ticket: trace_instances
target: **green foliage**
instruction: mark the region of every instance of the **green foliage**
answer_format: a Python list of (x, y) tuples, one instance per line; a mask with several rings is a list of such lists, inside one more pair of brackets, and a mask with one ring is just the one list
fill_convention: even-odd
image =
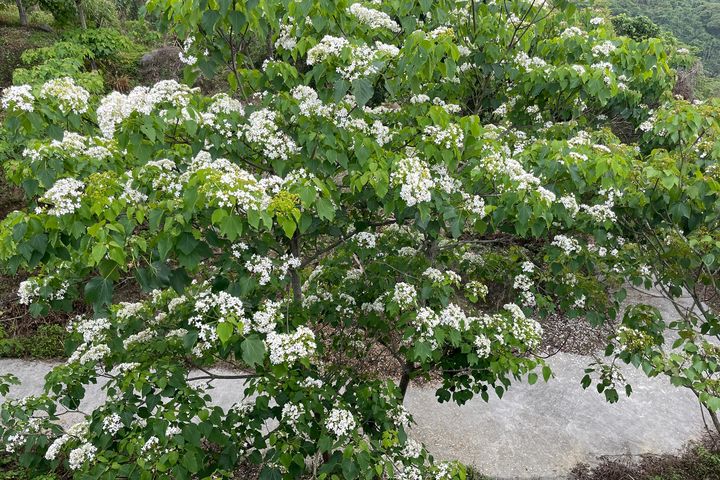
[[(115, 4), (112, 0), (82, 0), (81, 3), (84, 10), (88, 27), (115, 27), (119, 26), (119, 21)], [(75, 0), (38, 0), (40, 7), (45, 11), (51, 13), (57, 25), (64, 28), (78, 26), (78, 12)]]
[(632, 17), (640, 17), (635, 19), (624, 17), (620, 20), (621, 28), (630, 28), (630, 32), (634, 32), (637, 27), (642, 32), (654, 29), (640, 18), (647, 17), (662, 28), (670, 32), (683, 42), (699, 48), (700, 57), (707, 71), (712, 75), (720, 75), (720, 2), (716, 0), (609, 0), (612, 12), (619, 15), (626, 14)]
[(0, 456), (0, 480), (58, 480), (61, 478), (54, 474), (41, 475), (37, 475), (30, 469), (19, 465), (16, 458), (12, 454), (2, 453)]
[(97, 29), (77, 30), (66, 33), (67, 40), (87, 48), (91, 54), (87, 57), (93, 59), (106, 78), (110, 75), (115, 77), (123, 75), (132, 78), (136, 77), (137, 69), (137, 63), (143, 52), (143, 48), (115, 28), (95, 28)]
[[(237, 464), (257, 465), (263, 478), (364, 478), (418, 476), (447, 480), (468, 478), (463, 465), (440, 463), (408, 438), (410, 419), (402, 404), (409, 380), (437, 378), (436, 399), (463, 404), (474, 398), (502, 397), (517, 382), (551, 381), (553, 372), (538, 353), (542, 335), (537, 315), (580, 317), (595, 325), (618, 317), (628, 282), (666, 288), (670, 297), (716, 278), (720, 265), (718, 151), (720, 104), (697, 105), (672, 99), (673, 78), (665, 40), (616, 37), (607, 21), (566, 1), (541, 2), (389, 1), (379, 5), (327, 0), (227, 2), (152, 0), (147, 9), (161, 18), (167, 33), (182, 38), (186, 81), (223, 75), (232, 91), (211, 97), (173, 80), (99, 98), (71, 79), (15, 87), (5, 92), (7, 140), (14, 153), (4, 165), (8, 179), (24, 189), (30, 204), (0, 222), (0, 262), (5, 270), (33, 275), (19, 286), (19, 300), (35, 315), (85, 302), (95, 313), (75, 319), (66, 343), (71, 356), (47, 376), (44, 393), (21, 404), (3, 404), (0, 437), (39, 473), (73, 469), (74, 478), (228, 478)], [(614, 370), (619, 360), (694, 390), (709, 411), (720, 410), (718, 351), (706, 337), (720, 334), (714, 312), (665, 324), (651, 307), (638, 307), (625, 311), (622, 327), (605, 352), (612, 362), (589, 367), (583, 386), (594, 383), (611, 403), (631, 393)], [(85, 397), (85, 386), (104, 378), (109, 399), (67, 432), (58, 420), (58, 405), (74, 411)], [(227, 410), (211, 405), (209, 395), (193, 381), (238, 379), (238, 404)], [(402, 371), (400, 382), (360, 368), (379, 351)], [(662, 351), (666, 326), (680, 334), (672, 354)], [(220, 360), (237, 366), (235, 374), (216, 376), (210, 368)], [(120, 285), (140, 294), (136, 303), (118, 303)], [(607, 127), (609, 119), (631, 131), (626, 144)]]
[(27, 357), (43, 359), (55, 359), (65, 357), (64, 343), (67, 337), (67, 331), (63, 326), (55, 324), (43, 324), (38, 327), (36, 331), (30, 334), (21, 336), (7, 337), (6, 332), (0, 328), (0, 357), (8, 357), (17, 358)]
[(122, 27), (125, 34), (135, 43), (144, 47), (154, 47), (161, 44), (163, 37), (162, 33), (155, 29), (150, 19), (144, 19), (142, 20), (131, 20), (123, 22)]
[(631, 17), (623, 13), (612, 18), (612, 23), (615, 30), (619, 35), (627, 36), (635, 40), (639, 41), (654, 37), (660, 37), (660, 28), (646, 16)]
[(13, 70), (22, 65), (21, 58), (23, 52), (29, 49), (38, 48), (50, 45), (58, 39), (55, 35), (39, 31), (33, 31), (18, 27), (4, 26), (0, 26), (0, 86), (4, 87), (12, 83)]
[[(143, 49), (117, 30), (112, 28), (98, 28), (83, 30), (70, 30), (64, 33), (62, 41), (55, 42), (52, 46), (27, 50), (22, 55), (22, 60), (26, 67), (14, 69), (13, 78), (14, 83), (39, 84), (54, 78), (71, 77), (90, 92), (97, 93), (104, 91), (104, 78), (123, 76), (133, 79), (136, 75), (137, 63)], [(95, 65), (96, 70), (90, 70), (91, 65)]]
[(96, 71), (87, 71), (86, 62), (95, 56), (91, 49), (78, 43), (67, 41), (59, 41), (48, 47), (26, 50), (22, 56), (22, 60), (26, 67), (14, 69), (13, 78), (13, 84), (39, 84), (51, 79), (65, 77), (72, 77), (91, 92), (103, 92), (103, 77)]

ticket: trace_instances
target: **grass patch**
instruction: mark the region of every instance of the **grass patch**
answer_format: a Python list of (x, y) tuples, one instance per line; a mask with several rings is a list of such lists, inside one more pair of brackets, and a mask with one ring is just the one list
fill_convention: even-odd
[(4, 329), (0, 326), (0, 357), (9, 357), (16, 358), (29, 357), (43, 359), (63, 358), (65, 355), (64, 343), (67, 336), (67, 330), (60, 325), (54, 324), (43, 324), (38, 327), (36, 331), (29, 335), (8, 337)]

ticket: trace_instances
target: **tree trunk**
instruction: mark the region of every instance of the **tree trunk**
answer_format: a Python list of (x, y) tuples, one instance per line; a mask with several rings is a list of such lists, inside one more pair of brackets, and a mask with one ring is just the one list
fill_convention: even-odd
[(413, 372), (414, 368), (414, 362), (407, 361), (405, 366), (403, 370), (403, 373), (400, 380), (399, 387), (402, 401), (404, 402), (405, 397), (410, 380), (410, 377)]
[(22, 2), (22, 0), (16, 0), (16, 4), (18, 9), (19, 17), (19, 19), (21, 26), (26, 27), (28, 26), (28, 19), (26, 11)]
[(81, 28), (85, 31), (87, 29), (87, 25), (85, 13), (84, 8), (82, 1), (83, 0), (75, 0), (75, 2), (77, 13)]
[[(302, 302), (302, 287), (299, 274), (296, 268), (292, 268), (290, 271), (293, 294), (293, 298), (295, 302)], [(298, 231), (296, 230), (291, 240), (291, 253), (296, 259), (300, 259), (300, 236)]]

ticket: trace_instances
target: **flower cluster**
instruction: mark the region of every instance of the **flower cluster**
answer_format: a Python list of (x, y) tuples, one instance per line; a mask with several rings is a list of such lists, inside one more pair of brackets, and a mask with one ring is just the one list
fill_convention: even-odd
[(74, 80), (68, 76), (62, 78), (50, 80), (43, 85), (40, 90), (39, 97), (48, 100), (57, 102), (59, 109), (65, 114), (71, 113), (80, 114), (85, 113), (88, 108), (88, 103), (90, 95), (89, 92), (80, 86), (76, 85)]
[(435, 181), (432, 176), (428, 164), (416, 156), (402, 157), (396, 164), (390, 177), (391, 185), (400, 186), (400, 197), (405, 201), (408, 206), (413, 206), (419, 203), (427, 202), (431, 200), (431, 191), (435, 186)]
[(269, 357), (272, 364), (293, 363), (305, 358), (311, 357), (315, 354), (316, 348), (315, 335), (312, 330), (304, 326), (300, 326), (292, 333), (286, 334), (274, 332), (270, 332), (267, 336), (266, 342), (269, 350)]
[(287, 403), (283, 407), (282, 411), (281, 416), (282, 421), (288, 424), (294, 429), (297, 423), (302, 416), (305, 412), (302, 404)]
[(307, 56), (306, 60), (308, 65), (313, 65), (321, 62), (330, 57), (336, 56), (340, 54), (344, 48), (348, 46), (349, 42), (345, 38), (339, 37), (334, 37), (329, 35), (325, 35), (318, 44), (314, 46), (307, 51)]
[(399, 24), (390, 18), (390, 16), (381, 11), (365, 7), (359, 3), (355, 3), (348, 7), (348, 12), (356, 18), (361, 23), (368, 26), (373, 29), (380, 29), (384, 28), (389, 30), (394, 33), (398, 33), (401, 29)]
[(576, 239), (562, 235), (556, 235), (551, 243), (551, 245), (555, 246), (563, 250), (566, 255), (570, 255), (574, 253), (578, 253), (581, 251), (581, 247), (579, 243)]
[(409, 284), (403, 282), (399, 282), (395, 285), (392, 300), (401, 309), (406, 309), (415, 305), (417, 294), (415, 287)]
[[(82, 195), (85, 188), (85, 184), (78, 180), (71, 178), (64, 178), (56, 181), (52, 188), (46, 191), (44, 195), (39, 200), (52, 206), (47, 211), (48, 215), (59, 216), (74, 213), (81, 205)], [(39, 207), (41, 213), (43, 209)]]
[(356, 234), (355, 239), (357, 245), (363, 248), (371, 249), (376, 247), (377, 239), (377, 235), (371, 232), (364, 231)]
[(614, 222), (617, 218), (613, 209), (616, 199), (622, 197), (622, 192), (612, 189), (606, 190), (604, 189), (597, 192), (601, 195), (606, 195), (606, 200), (604, 203), (590, 206), (583, 204), (579, 206), (597, 222)]
[(451, 270), (447, 270), (443, 272), (435, 268), (429, 267), (422, 274), (425, 278), (429, 279), (432, 283), (441, 285), (446, 284), (448, 285), (459, 284), (462, 280), (459, 274)]
[(21, 85), (17, 86), (11, 86), (4, 89), (3, 94), (0, 100), (0, 104), (3, 109), (14, 109), (26, 112), (34, 112), (34, 106), (33, 104), (35, 99), (32, 92), (32, 87), (29, 85)]
[(156, 108), (161, 105), (171, 106), (181, 111), (185, 111), (191, 96), (196, 90), (172, 80), (162, 80), (150, 88), (142, 86), (134, 88), (129, 94), (125, 95), (118, 92), (113, 92), (102, 99), (96, 111), (99, 127), (105, 137), (110, 138), (114, 136), (116, 126), (135, 112), (145, 115), (149, 114)]
[(594, 55), (607, 57), (611, 53), (617, 49), (614, 43), (610, 41), (606, 41), (591, 48)]
[[(541, 185), (541, 179), (533, 174), (525, 170), (523, 166), (518, 160), (511, 158), (506, 158), (502, 153), (492, 153), (483, 159), (483, 165), (493, 176), (496, 180), (501, 182), (508, 181), (516, 190), (535, 191), (544, 202), (551, 203), (556, 200), (556, 195)], [(499, 186), (501, 192), (509, 188), (502, 182)]]
[(281, 131), (276, 121), (277, 113), (269, 109), (265, 108), (253, 112), (248, 116), (246, 124), (241, 128), (247, 142), (256, 143), (262, 146), (263, 154), (270, 159), (277, 159), (288, 160), (291, 156), (299, 153), (300, 149), (292, 139), (285, 133)]
[(351, 412), (344, 409), (337, 408), (332, 409), (325, 421), (325, 427), (337, 437), (342, 437), (351, 433), (356, 429), (356, 422)]
[(533, 349), (540, 345), (542, 334), (542, 328), (536, 320), (526, 317), (524, 313), (520, 307), (514, 304), (507, 304), (502, 307), (511, 315), (510, 329), (514, 337), (529, 347), (528, 348)]
[(269, 333), (275, 330), (277, 324), (281, 317), (281, 303), (269, 300), (265, 300), (257, 311), (253, 313), (252, 322), (252, 329), (261, 333)]
[(117, 149), (114, 142), (102, 138), (94, 137), (87, 137), (73, 132), (67, 131), (63, 133), (63, 140), (52, 140), (51, 142), (28, 147), (24, 149), (23, 156), (34, 162), (40, 161), (53, 154), (58, 154), (62, 156), (75, 157), (82, 155), (99, 161), (103, 161), (111, 157), (117, 153)]
[(200, 151), (193, 159), (187, 170), (178, 179), (177, 185), (182, 185), (193, 179), (201, 184), (200, 191), (204, 193), (221, 207), (237, 208), (241, 211), (246, 212), (252, 210), (263, 210), (267, 208), (271, 200), (268, 189), (279, 180), (275, 177), (258, 180), (253, 174), (224, 158), (213, 159), (207, 151)]
[(300, 260), (294, 256), (286, 254), (280, 257), (276, 263), (271, 257), (264, 257), (254, 253), (250, 260), (245, 263), (245, 268), (252, 273), (259, 275), (259, 285), (267, 285), (271, 280), (271, 274), (275, 274), (280, 279), (284, 278), (291, 269), (297, 269), (300, 265)]
[(349, 64), (338, 68), (337, 70), (340, 75), (348, 81), (352, 81), (362, 77), (368, 77), (380, 73), (380, 69), (383, 61), (389, 60), (395, 57), (399, 54), (399, 49), (392, 45), (376, 42), (375, 48), (365, 45), (357, 46), (353, 46), (351, 50), (351, 60)]
[(189, 52), (194, 42), (195, 38), (190, 35), (183, 43), (183, 47), (178, 53), (179, 60), (183, 63), (191, 66), (195, 64), (198, 60), (196, 56), (189, 54)]
[(280, 25), (280, 30), (277, 38), (274, 44), (275, 48), (278, 49), (290, 50), (294, 49), (297, 44), (297, 39), (292, 35), (293, 25), (295, 22), (293, 17), (288, 17), (287, 20)]
[(534, 285), (532, 281), (528, 275), (524, 274), (520, 274), (515, 277), (514, 281), (513, 288), (520, 291), (521, 296), (523, 305), (529, 307), (534, 307), (536, 303), (535, 297), (531, 290)]
[(453, 148), (462, 149), (464, 141), (464, 134), (461, 128), (457, 124), (451, 123), (445, 128), (432, 125), (425, 127), (423, 131), (423, 140), (431, 142), (446, 149), (451, 149)]

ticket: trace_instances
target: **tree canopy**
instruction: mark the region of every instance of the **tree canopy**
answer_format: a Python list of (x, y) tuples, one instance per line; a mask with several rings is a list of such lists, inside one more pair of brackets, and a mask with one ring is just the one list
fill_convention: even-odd
[[(33, 313), (91, 304), (94, 314), (75, 318), (67, 361), (47, 375), (44, 394), (3, 404), (1, 433), (5, 446), (39, 471), (68, 471), (77, 478), (228, 478), (239, 465), (258, 465), (261, 478), (465, 478), (463, 465), (438, 462), (407, 434), (412, 419), (402, 404), (410, 380), (420, 377), (437, 379), (437, 400), (463, 403), (477, 395), (502, 397), (514, 382), (550, 380), (538, 319), (553, 313), (595, 325), (618, 318), (627, 284), (658, 286), (671, 298), (715, 281), (720, 263), (718, 113), (716, 104), (694, 104), (671, 97), (674, 75), (662, 40), (616, 37), (608, 21), (565, 1), (408, 1), (151, 0), (146, 8), (163, 18), (164, 28), (183, 38), (186, 84), (167, 80), (123, 94), (94, 95), (70, 76), (9, 87), (1, 97), (14, 156), (5, 166), (8, 177), (27, 192), (30, 208), (12, 213), (0, 224), (0, 258), (8, 271), (30, 273), (17, 294)], [(708, 339), (720, 335), (717, 315), (710, 309), (667, 325), (654, 308), (639, 306), (625, 311), (616, 337), (608, 339), (608, 362), (590, 367), (582, 384), (594, 383), (610, 402), (631, 391), (617, 374), (616, 361), (630, 363), (693, 390), (710, 412), (719, 410), (717, 347)], [(211, 367), (222, 360), (236, 368), (238, 403), (228, 410), (211, 404), (211, 391), (196, 382), (218, 380)], [(61, 415), (77, 411), (88, 384), (103, 381), (108, 400), (69, 429), (62, 426)], [(226, 76), (231, 91), (209, 96), (190, 86), (200, 76)], [(382, 355), (396, 364), (398, 376), (377, 374), (362, 367), (369, 357)], [(667, 327), (680, 333), (671, 353), (663, 349)]]

